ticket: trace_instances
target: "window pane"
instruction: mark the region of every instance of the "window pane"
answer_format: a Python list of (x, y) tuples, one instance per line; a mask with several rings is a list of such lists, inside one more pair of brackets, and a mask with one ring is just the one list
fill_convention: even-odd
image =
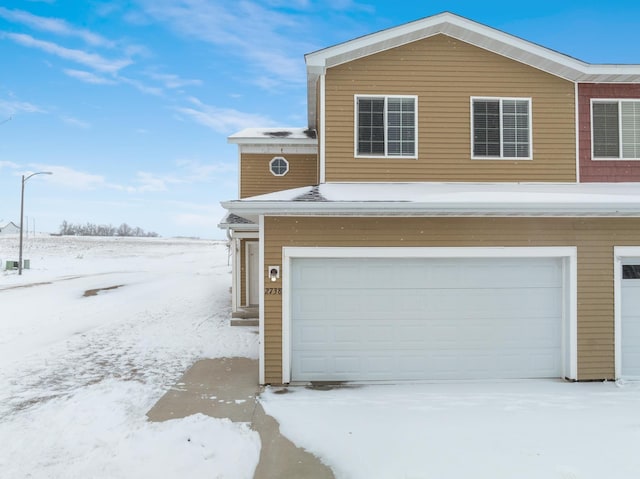
[(621, 118), (623, 158), (640, 158), (640, 102), (636, 101), (623, 101), (621, 104)]
[(394, 155), (399, 156), (401, 153), (401, 143), (396, 141), (394, 142), (389, 142), (388, 145), (388, 154), (390, 155)]
[(384, 154), (384, 98), (358, 98), (358, 154)]
[(500, 156), (500, 123), (499, 112), (500, 108), (498, 100), (473, 100), (473, 129), (474, 133), (473, 152), (473, 156)]
[(387, 105), (388, 110), (387, 117), (387, 129), (389, 142), (387, 146), (387, 155), (393, 156), (413, 155), (415, 150), (415, 100), (411, 98), (395, 98), (388, 98)]
[(619, 142), (618, 107), (618, 102), (598, 102), (592, 104), (593, 128), (593, 149), (594, 157), (599, 158), (620, 158)]
[(623, 265), (623, 279), (640, 279), (640, 265)]
[(503, 131), (502, 135), (503, 145), (503, 157), (511, 157), (520, 158), (529, 156), (529, 102), (526, 100), (506, 100), (502, 100), (503, 108)]

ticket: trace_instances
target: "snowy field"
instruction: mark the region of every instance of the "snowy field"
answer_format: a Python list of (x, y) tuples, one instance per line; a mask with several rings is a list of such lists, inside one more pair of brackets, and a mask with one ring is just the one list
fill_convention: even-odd
[[(205, 357), (243, 356), (257, 358), (257, 328), (230, 328), (230, 279), (226, 248), (223, 242), (172, 239), (62, 238), (41, 236), (29, 240), (24, 251), (33, 266), (20, 277), (15, 271), (0, 273), (0, 478), (251, 478), (261, 450), (259, 436), (246, 425), (198, 415), (161, 423), (147, 423), (145, 413), (195, 360)], [(640, 478), (640, 385), (632, 383), (565, 383), (561, 381), (506, 381), (360, 386), (324, 390), (267, 388), (260, 399), (266, 411), (280, 422), (282, 432), (296, 444), (312, 452), (333, 469), (338, 479), (465, 479), (470, 478), (635, 479)], [(0, 237), (0, 260), (17, 259), (17, 238)]]
[(261, 449), (258, 434), (245, 425), (199, 415), (161, 423), (147, 423), (145, 413), (194, 361), (202, 357), (257, 356), (257, 328), (230, 328), (230, 275), (224, 242), (172, 239), (81, 238), (38, 236), (25, 242), (24, 257), (30, 259), (32, 267), (20, 276), (15, 272), (4, 272), (4, 262), (18, 259), (18, 237), (0, 237), (0, 373), (0, 478), (251, 478)]

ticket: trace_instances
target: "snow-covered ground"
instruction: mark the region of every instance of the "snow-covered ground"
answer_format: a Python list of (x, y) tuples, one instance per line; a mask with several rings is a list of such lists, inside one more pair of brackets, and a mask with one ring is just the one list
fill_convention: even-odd
[[(0, 236), (0, 367), (0, 478), (134, 478), (151, 477), (174, 478), (251, 478), (261, 449), (258, 434), (246, 425), (199, 415), (157, 424), (147, 422), (145, 413), (194, 361), (203, 357), (245, 356), (257, 357), (257, 328), (230, 328), (230, 277), (225, 243), (182, 239), (84, 238), (37, 236), (25, 242), (24, 257), (30, 259), (32, 267), (21, 275), (4, 271), (5, 260), (18, 260), (18, 237)], [(96, 295), (85, 296), (92, 289)]]
[[(16, 272), (0, 273), (0, 478), (251, 478), (259, 457), (260, 439), (247, 425), (197, 415), (161, 423), (149, 423), (144, 414), (197, 358), (232, 356), (257, 357), (257, 328), (229, 328), (230, 277), (225, 244), (221, 242), (176, 239), (62, 238), (41, 236), (29, 240), (24, 251), (33, 268), (18, 276)], [(359, 386), (324, 390), (267, 388), (260, 398), (266, 411), (280, 422), (282, 432), (298, 445), (314, 453), (333, 469), (338, 479), (515, 478), (634, 479), (640, 477), (640, 384), (566, 383), (559, 381), (505, 381)], [(17, 238), (0, 237), (0, 260), (17, 259)], [(88, 290), (101, 290), (94, 296), (83, 296)]]
[(617, 385), (613, 383), (571, 383), (549, 380), (534, 381), (472, 382), (368, 386), (321, 390), (290, 388), (287, 395), (268, 390), (260, 396), (265, 411), (279, 421), (282, 433), (299, 446), (311, 451), (332, 468), (337, 478), (362, 479), (402, 478), (407, 479), (460, 479), (464, 478), (511, 479), (600, 479), (604, 478), (631, 479), (640, 477), (640, 388), (635, 384)]

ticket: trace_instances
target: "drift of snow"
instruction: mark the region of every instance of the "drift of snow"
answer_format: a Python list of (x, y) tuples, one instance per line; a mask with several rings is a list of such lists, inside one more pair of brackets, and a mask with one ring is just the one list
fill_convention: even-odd
[[(15, 271), (0, 271), (0, 298), (2, 305), (0, 325), (0, 444), (0, 477), (69, 478), (136, 478), (140, 477), (251, 478), (261, 450), (259, 436), (246, 425), (199, 415), (158, 423), (147, 422), (145, 414), (197, 358), (241, 356), (257, 358), (257, 328), (230, 328), (230, 278), (226, 246), (223, 242), (181, 239), (119, 238), (79, 238), (37, 236), (26, 241), (24, 257), (30, 259), (32, 267), (20, 276)], [(0, 238), (0, 260), (17, 260), (18, 237), (4, 236)]]

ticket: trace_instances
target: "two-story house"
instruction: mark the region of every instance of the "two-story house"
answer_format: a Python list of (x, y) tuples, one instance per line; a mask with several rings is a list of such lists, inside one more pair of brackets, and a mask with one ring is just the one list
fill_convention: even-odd
[(229, 138), (239, 146), (240, 198), (222, 203), (230, 213), (223, 221), (233, 245), (233, 308), (259, 304), (260, 383), (347, 381), (524, 378), (562, 378), (588, 380), (640, 377), (640, 182), (640, 113), (640, 65), (593, 65), (455, 15), (443, 13), (308, 54), (308, 127), (240, 131)]

